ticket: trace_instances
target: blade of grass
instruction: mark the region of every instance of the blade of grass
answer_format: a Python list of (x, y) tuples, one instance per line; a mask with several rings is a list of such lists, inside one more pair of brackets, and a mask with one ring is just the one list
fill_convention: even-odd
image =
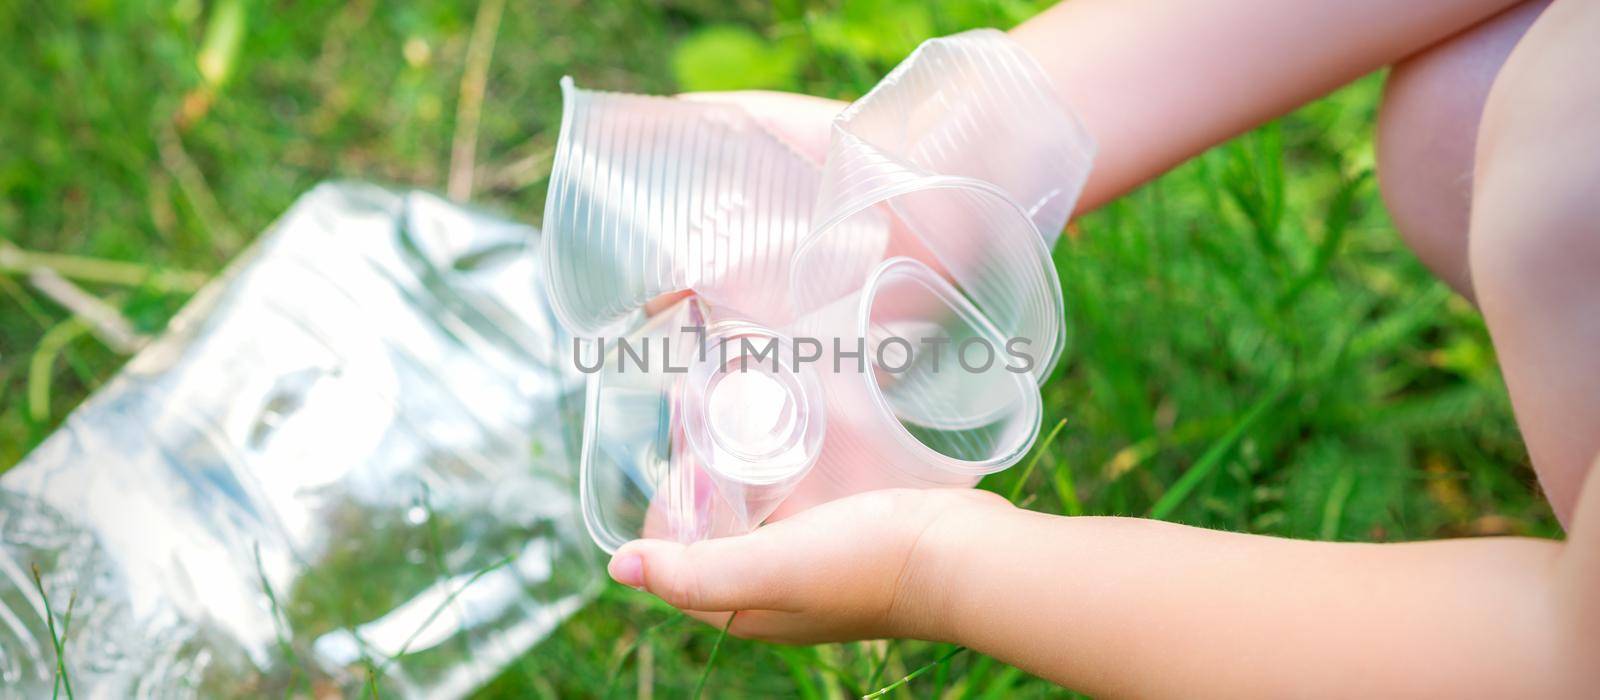
[(882, 655), (876, 664), (867, 682), (864, 687), (871, 688), (876, 686), (881, 678), (883, 673), (887, 666), (891, 655), (894, 649), (892, 641), (886, 641), (884, 645), (884, 650)]
[[(949, 674), (949, 668), (948, 664), (939, 664), (935, 666), (934, 675), (934, 687), (930, 697), (939, 698), (945, 694), (946, 686)], [(980, 661), (988, 660), (988, 657), (980, 657)]]
[(30, 360), (28, 378), (28, 416), (37, 424), (46, 423), (50, 417), (52, 371), (56, 359), (71, 342), (89, 331), (89, 324), (78, 317), (74, 316), (51, 327), (39, 341)]
[(246, 33), (247, 8), (242, 0), (221, 0), (213, 6), (196, 60), (199, 73), (212, 89), (220, 88), (232, 76)]
[(1067, 418), (1061, 418), (1044, 440), (1038, 445), (1034, 454), (1026, 464), (1023, 471), (1013, 484), (1007, 498), (1011, 502), (1015, 504), (1027, 482), (1035, 470), (1039, 461), (1051, 446), (1067, 424)]
[(828, 673), (817, 674), (822, 678), (829, 678), (828, 672), (833, 674), (836, 670), (828, 668), (826, 663), (816, 656), (815, 651), (818, 647), (793, 647), (777, 646), (770, 649), (782, 661), (795, 685), (795, 696), (804, 700), (819, 700), (830, 696), (821, 689), (812, 675), (813, 671), (824, 671)]
[(42, 574), (37, 564), (33, 564), (31, 568), (33, 579), (42, 601), (52, 645), (56, 656), (56, 690), (53, 694), (53, 698), (58, 697), (57, 692), (64, 689), (68, 700), (73, 700), (74, 695), (64, 659), (64, 642), (63, 635), (58, 634), (53, 611), (49, 601), (49, 597), (42, 581)]
[(895, 682), (881, 688), (864, 697), (863, 700), (875, 700), (882, 697), (947, 662), (958, 654), (967, 650), (965, 646), (957, 646), (950, 650), (934, 661), (913, 671)]
[(386, 672), (390, 665), (408, 654), (410, 646), (419, 638), (424, 631), (469, 588), (481, 578), (486, 575), (510, 564), (516, 560), (517, 554), (511, 554), (474, 573), (464, 582), (447, 596), (424, 620), (405, 641), (395, 653), (378, 665), (376, 670), (380, 675)]
[(364, 684), (364, 689), (371, 700), (380, 700), (380, 695), (377, 684), (378, 679), (382, 671), (373, 664), (371, 658), (364, 658), (362, 662), (366, 670), (366, 681)]
[(297, 680), (302, 681), (307, 696), (311, 696), (310, 678), (301, 678), (301, 671), (304, 667), (290, 640), (287, 625), (283, 618), (284, 613), (277, 596), (267, 577), (261, 557), (260, 543), (256, 542), (253, 547), (255, 564), (259, 583), (268, 599), (276, 641), (280, 653), (284, 654), (286, 661), (291, 664), (289, 681), (285, 686), (284, 694), (286, 698), (290, 697)]
[(1268, 262), (1276, 268), (1283, 263), (1282, 250), (1277, 238), (1284, 214), (1284, 195), (1285, 184), (1280, 126), (1278, 122), (1272, 122), (1227, 146), (1228, 167), (1224, 172), (1223, 181), (1234, 202), (1250, 221), (1258, 250)]
[(0, 240), (0, 272), (17, 275), (28, 274), (39, 268), (48, 269), (66, 278), (82, 282), (132, 287), (146, 286), (157, 291), (168, 292), (193, 293), (206, 283), (208, 276), (200, 272), (80, 256), (25, 250)]
[(997, 673), (995, 678), (987, 685), (982, 696), (982, 700), (1000, 700), (1010, 696), (1012, 687), (1022, 678), (1023, 672), (1015, 667), (1007, 667)]
[(456, 201), (466, 202), (472, 195), (476, 151), (481, 112), (489, 69), (505, 4), (504, 0), (484, 0), (479, 5), (467, 51), (467, 62), (460, 82), (455, 131), (452, 143), (447, 186), (448, 197)]
[(1288, 380), (1280, 382), (1249, 409), (1229, 431), (1210, 447), (1190, 469), (1185, 472), (1168, 488), (1151, 508), (1149, 517), (1155, 519), (1166, 519), (1193, 491), (1204, 479), (1218, 467), (1242, 438), (1286, 393), (1289, 385)]
[(1342, 466), (1330, 491), (1324, 506), (1322, 521), (1319, 534), (1322, 540), (1332, 540), (1337, 538), (1342, 519), (1344, 506), (1352, 492), (1355, 482), (1355, 473), (1354, 468), (1347, 464)]
[[(56, 322), (51, 314), (35, 301), (33, 297), (8, 276), (0, 275), (0, 291), (9, 296), (42, 331), (47, 331), (54, 326)], [(96, 382), (96, 372), (69, 346), (62, 352), (67, 366), (84, 386), (94, 386)], [(18, 378), (23, 378), (19, 373)]]
[(1360, 195), (1372, 174), (1370, 168), (1343, 182), (1335, 194), (1326, 214), (1324, 237), (1315, 252), (1312, 264), (1298, 277), (1279, 299), (1277, 305), (1280, 310), (1292, 306), (1307, 289), (1325, 273), (1343, 241)]
[[(68, 605), (62, 619), (61, 633), (62, 647), (64, 648), (66, 641), (70, 636), (70, 629), (77, 599), (78, 598), (77, 591), (74, 589), (70, 596)], [(60, 677), (65, 678), (64, 672)]]
[[(428, 545), (429, 557), (436, 577), (442, 581), (455, 580), (456, 572), (449, 567), (445, 560), (443, 539), (439, 532), (439, 518), (432, 507), (431, 498), (431, 491), (427, 484), (423, 482), (420, 489), (420, 501), (419, 506), (423, 509), (426, 538)], [(457, 641), (459, 649), (465, 658), (471, 655), (469, 643), (466, 635), (461, 635)], [(458, 617), (464, 619), (466, 613), (457, 606), (453, 606)]]
[(692, 697), (697, 700), (701, 697), (707, 682), (710, 676), (722, 645), (728, 634), (729, 629), (738, 612), (733, 612), (721, 629), (714, 643), (710, 654), (697, 681)]
[(108, 348), (121, 355), (132, 355), (149, 342), (149, 338), (138, 332), (131, 323), (112, 303), (120, 303), (120, 299), (114, 296), (109, 300), (97, 297), (48, 268), (37, 268), (28, 277), (35, 290), (84, 321), (93, 335)]
[(242, 247), (247, 238), (234, 228), (202, 171), (187, 151), (182, 141), (175, 119), (163, 121), (156, 131), (157, 151), (163, 166), (179, 185), (179, 190), (190, 206), (212, 251), (221, 259), (226, 259)]
[(628, 658), (644, 644), (650, 640), (656, 632), (683, 619), (683, 613), (674, 610), (674, 614), (646, 628), (620, 653), (609, 674), (601, 697), (610, 697), (612, 691)]
[(1052, 488), (1062, 506), (1062, 514), (1069, 516), (1080, 516), (1084, 514), (1084, 509), (1076, 494), (1075, 483), (1069, 463), (1063, 462), (1058, 464), (1052, 475), (1051, 482)]
[(1449, 287), (1440, 282), (1436, 282), (1422, 294), (1414, 296), (1404, 308), (1390, 313), (1374, 323), (1368, 324), (1350, 342), (1348, 352), (1349, 358), (1362, 358), (1391, 351), (1402, 343), (1408, 336), (1417, 332), (1438, 318), (1438, 309), (1445, 304), (1453, 293)]

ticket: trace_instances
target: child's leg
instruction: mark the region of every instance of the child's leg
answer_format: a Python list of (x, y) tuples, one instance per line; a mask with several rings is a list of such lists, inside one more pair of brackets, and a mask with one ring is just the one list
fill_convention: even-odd
[(1593, 74), (1600, 61), (1600, 4), (1589, 0), (1556, 0), (1528, 31), (1504, 65), (1487, 100), (1478, 139), (1471, 218), (1470, 260), (1473, 284), (1495, 342), (1520, 425), (1541, 481), (1558, 515), (1566, 524), (1600, 443), (1600, 83)]
[[(1582, 25), (1577, 7), (1561, 7), (1562, 19), (1540, 20), (1550, 1), (1536, 0), (1512, 9), (1396, 66), (1389, 79), (1379, 124), (1378, 157), (1383, 194), (1397, 227), (1422, 260), (1454, 288), (1480, 303), (1491, 328), (1530, 455), (1557, 514), (1565, 522), (1600, 443), (1600, 217), (1593, 202), (1600, 198), (1600, 139), (1594, 135), (1600, 115), (1592, 116), (1586, 126), (1575, 126), (1584, 98), (1576, 88), (1600, 59), (1562, 46), (1583, 43), (1560, 24)], [(1529, 38), (1516, 63), (1509, 62), (1524, 35)]]
[(1549, 0), (1531, 0), (1395, 65), (1388, 79), (1378, 125), (1378, 172), (1384, 198), (1398, 230), (1425, 264), (1462, 295), (1474, 299), (1468, 266), (1467, 237), (1474, 149), (1480, 117), (1492, 83), (1513, 47), (1547, 4)]

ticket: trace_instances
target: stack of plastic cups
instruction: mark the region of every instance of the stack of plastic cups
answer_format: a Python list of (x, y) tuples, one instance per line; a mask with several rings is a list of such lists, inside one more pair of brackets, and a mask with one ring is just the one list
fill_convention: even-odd
[[(747, 531), (764, 521), (851, 493), (887, 487), (967, 486), (1020, 460), (1037, 436), (1041, 411), (1037, 387), (1058, 359), (1064, 339), (1060, 285), (1048, 253), (1087, 176), (1093, 146), (1030, 58), (999, 32), (981, 31), (928, 41), (873, 90), (836, 118), (828, 161), (818, 168), (734, 106), (582, 91), (564, 79), (565, 111), (544, 222), (550, 299), (560, 321), (588, 346), (574, 349), (589, 380), (581, 491), (590, 534), (608, 551), (640, 535), (688, 541)], [(646, 317), (645, 306), (665, 294), (694, 293), (671, 308)], [(685, 360), (679, 365), (640, 358), (639, 345)]]

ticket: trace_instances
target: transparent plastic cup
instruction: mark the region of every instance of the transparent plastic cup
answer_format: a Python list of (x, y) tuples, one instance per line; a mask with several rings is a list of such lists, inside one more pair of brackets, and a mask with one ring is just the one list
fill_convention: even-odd
[(617, 334), (645, 304), (663, 294), (692, 289), (710, 304), (776, 326), (791, 317), (787, 277), (793, 252), (807, 232), (818, 183), (817, 167), (760, 126), (738, 106), (578, 89), (563, 77), (563, 119), (552, 171), (545, 213), (546, 276), (555, 313), (564, 326), (580, 338)]
[(1037, 436), (1041, 417), (1040, 397), (1031, 375), (1005, 351), (1005, 337), (955, 287), (926, 265), (908, 258), (893, 258), (876, 267), (864, 288), (796, 321), (795, 336), (817, 339), (823, 358), (816, 364), (827, 406), (830, 434), (814, 471), (777, 513), (780, 518), (819, 503), (861, 491), (898, 487), (965, 487), (1020, 460)]
[[(946, 274), (1007, 337), (1029, 337), (1038, 354), (1032, 373), (1041, 383), (1054, 366), (1063, 345), (1061, 289), (1049, 252), (1072, 210), (1091, 166), (1094, 143), (1057, 96), (1041, 67), (1002, 32), (979, 30), (925, 42), (866, 95), (848, 107), (837, 119), (813, 217), (813, 232), (796, 251), (791, 278), (797, 310), (803, 313), (857, 290), (882, 258), (901, 255), (917, 258)], [(848, 244), (876, 226), (889, 243), (878, 258), (863, 254)]]
[[(633, 333), (605, 344), (591, 344), (585, 364), (598, 369), (589, 375), (587, 419), (580, 470), (583, 511), (592, 536), (608, 552), (638, 537), (690, 541), (745, 532), (759, 524), (781, 504), (809, 472), (820, 453), (826, 426), (820, 383), (810, 368), (793, 362), (791, 341), (784, 335), (747, 320), (714, 318), (704, 303), (692, 297), (651, 318)], [(592, 354), (600, 347), (610, 350), (603, 362)], [(654, 366), (649, 359), (644, 353), (657, 353)]]

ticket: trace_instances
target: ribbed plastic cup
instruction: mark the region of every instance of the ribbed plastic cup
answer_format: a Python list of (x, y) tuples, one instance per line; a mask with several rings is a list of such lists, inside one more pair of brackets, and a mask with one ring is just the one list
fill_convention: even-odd
[(819, 180), (816, 166), (760, 126), (738, 106), (666, 98), (582, 90), (563, 77), (563, 116), (544, 215), (546, 276), (552, 305), (559, 320), (579, 338), (616, 334), (643, 305), (663, 294), (692, 289), (708, 303), (775, 326), (792, 318), (788, 279), (794, 250), (807, 232)]
[(797, 320), (794, 335), (817, 340), (822, 357), (815, 363), (827, 405), (829, 433), (816, 469), (776, 514), (780, 517), (844, 495), (881, 488), (971, 486), (984, 476), (1017, 463), (1038, 435), (1041, 413), (1040, 397), (1031, 375), (1006, 349), (1004, 336), (956, 289), (927, 265), (908, 258), (892, 258), (872, 271), (864, 288)]

